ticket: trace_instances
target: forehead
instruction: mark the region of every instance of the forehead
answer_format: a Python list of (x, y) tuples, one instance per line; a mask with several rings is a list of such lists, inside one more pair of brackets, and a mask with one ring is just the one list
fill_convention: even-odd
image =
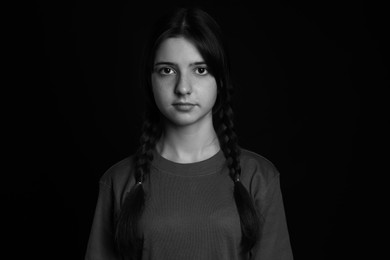
[(161, 42), (156, 52), (155, 58), (155, 62), (172, 62), (180, 64), (184, 64), (204, 61), (201, 55), (193, 43), (183, 37), (174, 38), (168, 38)]

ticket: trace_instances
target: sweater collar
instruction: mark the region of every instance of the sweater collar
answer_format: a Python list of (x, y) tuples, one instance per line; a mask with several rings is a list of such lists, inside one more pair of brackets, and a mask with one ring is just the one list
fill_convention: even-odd
[(175, 175), (188, 176), (195, 176), (212, 174), (220, 171), (226, 162), (224, 155), (221, 149), (215, 154), (209, 158), (202, 161), (190, 163), (179, 163), (171, 161), (165, 158), (158, 153), (155, 148), (153, 153), (153, 157), (152, 166), (156, 168), (161, 171)]

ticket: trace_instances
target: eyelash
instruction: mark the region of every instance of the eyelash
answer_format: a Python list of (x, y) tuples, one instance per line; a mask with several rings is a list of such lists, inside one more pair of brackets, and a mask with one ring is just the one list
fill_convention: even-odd
[(163, 68), (158, 69), (158, 73), (162, 75), (168, 75), (171, 73), (164, 73), (164, 70), (168, 69), (172, 71), (175, 71), (171, 68), (167, 67), (163, 67)]
[(195, 70), (203, 69), (205, 72), (204, 74), (201, 73), (200, 75), (207, 75), (208, 73), (208, 68), (206, 67), (197, 67)]
[[(172, 74), (170, 73), (164, 73), (164, 70), (169, 69), (171, 71), (175, 72), (175, 70), (171, 68), (167, 67), (163, 67), (163, 68), (158, 69), (158, 73), (161, 75), (166, 76)], [(202, 73), (196, 73), (199, 75), (203, 76), (208, 74), (209, 72), (207, 67), (198, 67), (193, 71), (199, 71), (197, 70), (202, 69), (205, 71)]]

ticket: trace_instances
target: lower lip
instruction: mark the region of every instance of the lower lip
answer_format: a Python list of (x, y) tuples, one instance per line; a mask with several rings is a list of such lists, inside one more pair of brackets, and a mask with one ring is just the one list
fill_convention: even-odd
[(177, 110), (182, 111), (184, 112), (189, 111), (193, 109), (195, 105), (185, 105), (175, 104), (174, 106)]

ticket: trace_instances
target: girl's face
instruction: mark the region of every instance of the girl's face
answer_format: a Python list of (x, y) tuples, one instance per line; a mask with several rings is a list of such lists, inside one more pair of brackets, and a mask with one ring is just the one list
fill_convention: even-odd
[(156, 105), (164, 116), (173, 124), (179, 126), (185, 126), (205, 122), (212, 123), (212, 109), (216, 100), (217, 94), (217, 86), (215, 78), (209, 73), (207, 65), (197, 49), (191, 42), (181, 36), (177, 38), (168, 38), (161, 43), (156, 52), (154, 63), (154, 68), (152, 74), (152, 88)]

